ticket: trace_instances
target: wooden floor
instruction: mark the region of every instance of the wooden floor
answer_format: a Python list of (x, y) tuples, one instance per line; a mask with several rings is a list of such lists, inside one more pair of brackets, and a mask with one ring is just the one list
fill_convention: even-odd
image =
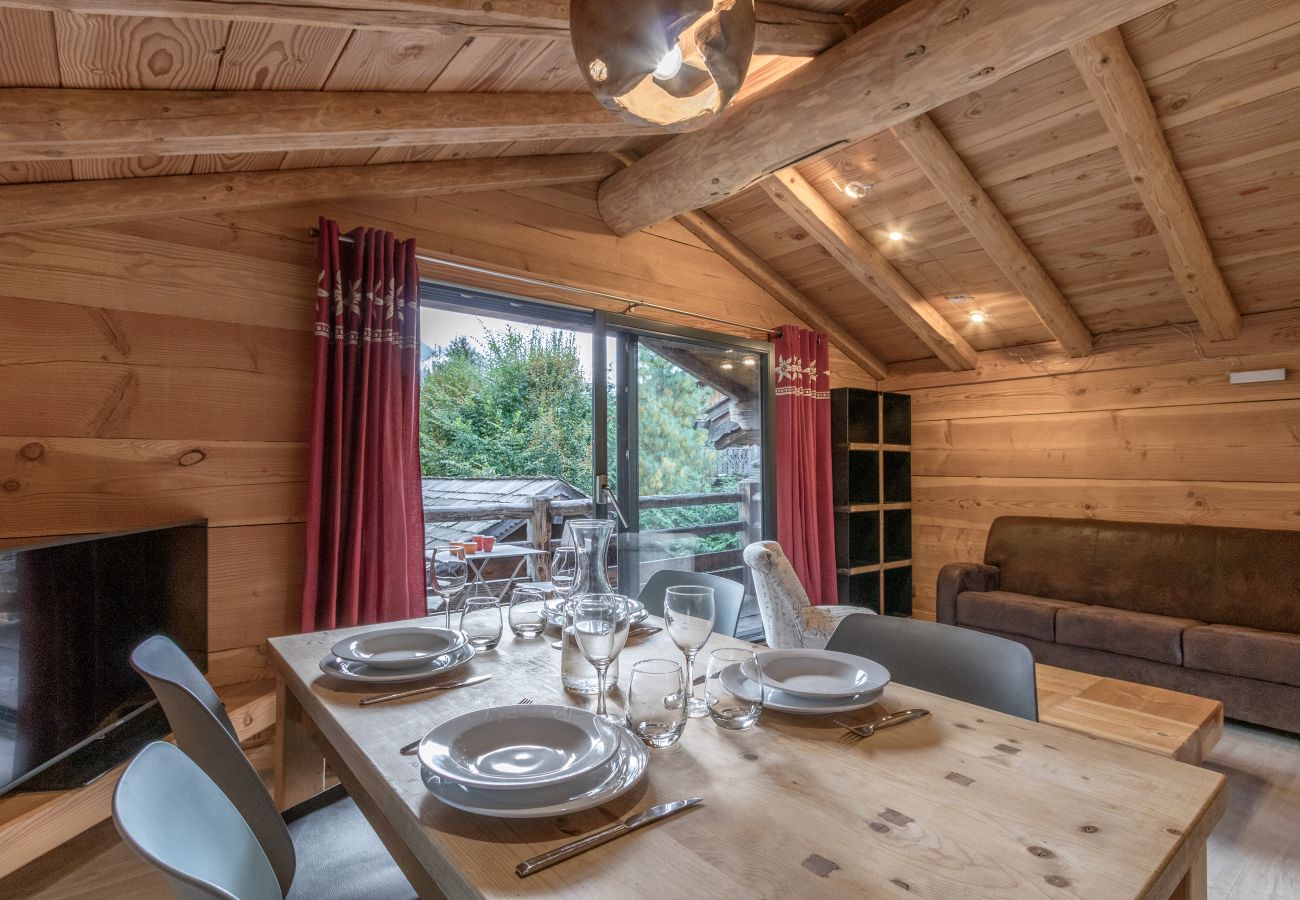
[[(1293, 900), (1300, 897), (1300, 754), (1300, 737), (1229, 722), (1207, 765), (1229, 777), (1229, 808), (1209, 843), (1209, 897), (1218, 900)], [(0, 882), (0, 896), (14, 900), (112, 897), (121, 900), (170, 897), (161, 878), (139, 863), (119, 841), (111, 822), (106, 822), (51, 854)]]

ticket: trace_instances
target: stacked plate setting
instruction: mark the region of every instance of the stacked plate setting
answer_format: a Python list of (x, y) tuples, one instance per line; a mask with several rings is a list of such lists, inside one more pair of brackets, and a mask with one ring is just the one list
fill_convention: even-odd
[(418, 753), (425, 785), (438, 800), (456, 809), (488, 816), (508, 818), (548, 817), (570, 813), (607, 803), (633, 787), (645, 773), (649, 752), (628, 730), (584, 710), (569, 707), (526, 704), (473, 711), (441, 723), (422, 740)]
[(842, 713), (867, 707), (878, 701), (890, 680), (890, 674), (884, 667), (868, 659), (855, 655), (823, 650), (792, 649), (758, 651), (756, 670), (752, 661), (723, 670), (722, 678), (728, 689), (740, 695), (755, 699), (761, 696), (764, 708), (797, 715), (813, 715)]
[(447, 672), (468, 662), (474, 655), (474, 650), (461, 632), (432, 626), (399, 626), (368, 631), (339, 641), (320, 662), (320, 669), (327, 674), (345, 680), (366, 683), (398, 683), (418, 680)]

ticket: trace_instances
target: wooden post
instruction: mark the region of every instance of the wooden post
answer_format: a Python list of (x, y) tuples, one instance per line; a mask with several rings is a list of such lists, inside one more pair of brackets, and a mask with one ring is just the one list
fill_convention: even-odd
[(551, 520), (551, 500), (546, 497), (533, 497), (531, 501), (531, 511), (527, 527), (527, 537), (532, 547), (542, 551), (546, 555), (530, 557), (529, 562), (530, 577), (535, 581), (550, 581), (550, 569), (549, 562), (552, 525)]

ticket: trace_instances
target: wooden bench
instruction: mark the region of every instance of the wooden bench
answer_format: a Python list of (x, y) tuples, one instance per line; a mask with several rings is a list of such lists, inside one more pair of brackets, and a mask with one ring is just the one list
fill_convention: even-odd
[(1040, 721), (1153, 752), (1194, 765), (1200, 765), (1220, 738), (1223, 730), (1223, 707), (1221, 702), (1156, 687), (1038, 664), (1036, 668)]
[[(125, 766), (124, 762), (92, 783), (81, 788), (67, 791), (15, 793), (0, 797), (0, 879), (110, 817), (112, 793)], [(231, 685), (217, 689), (242, 742), (274, 726), (276, 717), (275, 682), (263, 681)], [(265, 751), (272, 752), (269, 743)]]

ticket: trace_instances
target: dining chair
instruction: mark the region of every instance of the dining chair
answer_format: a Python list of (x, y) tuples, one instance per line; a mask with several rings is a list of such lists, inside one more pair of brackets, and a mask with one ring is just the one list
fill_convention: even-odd
[(128, 765), (115, 787), (112, 804), (113, 820), (122, 839), (134, 852), (161, 871), (180, 900), (233, 900), (282, 900), (280, 885), (268, 859), (250, 827), (219, 787), (181, 750), (167, 742), (154, 742), (145, 747)]
[(752, 543), (744, 549), (743, 559), (753, 573), (756, 594), (766, 642), (773, 649), (822, 649), (841, 622), (856, 615), (871, 615), (872, 611), (857, 607), (830, 605), (813, 606), (788, 559), (778, 543), (770, 541)]
[(273, 868), (283, 896), (328, 900), (365, 897), (415, 897), (415, 892), (358, 808), (340, 785), (280, 814), (258, 773), (240, 747), (235, 730), (213, 688), (181, 649), (165, 636), (154, 636), (140, 643), (131, 654), (131, 666), (146, 680), (161, 704), (178, 746), (212, 779), (247, 822)]
[(664, 613), (665, 594), (668, 588), (676, 586), (700, 586), (713, 588), (715, 614), (713, 631), (734, 638), (739, 621), (744, 595), (744, 584), (712, 574), (677, 570), (661, 570), (652, 574), (640, 591), (638, 599), (651, 615), (662, 617)]
[(1034, 721), (1038, 720), (1035, 666), (1031, 650), (1018, 642), (968, 629), (921, 620), (887, 616), (868, 616), (846, 619), (834, 632), (825, 649), (863, 656), (883, 665), (898, 683)]

